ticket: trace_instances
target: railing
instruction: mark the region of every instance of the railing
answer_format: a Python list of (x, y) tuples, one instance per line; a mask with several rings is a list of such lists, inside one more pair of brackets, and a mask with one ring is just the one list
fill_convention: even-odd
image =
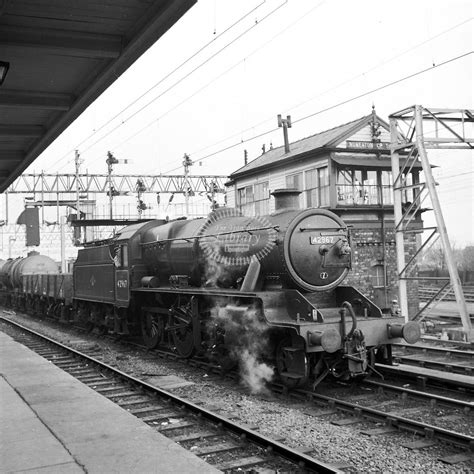
[(369, 205), (393, 205), (393, 200), (392, 187), (389, 185), (385, 185), (381, 187), (374, 185), (336, 185), (337, 195), (337, 204), (340, 205), (350, 206)]

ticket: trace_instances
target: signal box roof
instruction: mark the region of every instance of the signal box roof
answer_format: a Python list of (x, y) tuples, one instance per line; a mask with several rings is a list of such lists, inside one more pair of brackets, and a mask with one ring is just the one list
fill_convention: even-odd
[(28, 0), (0, 1), (0, 72), (7, 67), (7, 73), (0, 87), (0, 192), (4, 192), (13, 181), (108, 87), (139, 57), (185, 14), (196, 0)]
[[(362, 130), (370, 126), (371, 122), (378, 122), (386, 137), (390, 129), (389, 124), (377, 116), (374, 110), (371, 114), (291, 143), (289, 152), (286, 151), (284, 146), (270, 149), (243, 167), (230, 174), (230, 183), (241, 178), (255, 175), (262, 172), (267, 172), (271, 168), (276, 168), (294, 163), (298, 160), (302, 160), (328, 154), (331, 150), (335, 152), (331, 157), (338, 164), (346, 166), (360, 166), (370, 168), (391, 167), (389, 143), (382, 143), (380, 148), (373, 148), (371, 142), (361, 142), (361, 144), (369, 144), (369, 148), (351, 148), (358, 143), (342, 145), (352, 137), (356, 136)], [(370, 156), (376, 149), (380, 157), (377, 158)], [(414, 168), (421, 168), (420, 164), (416, 163)]]

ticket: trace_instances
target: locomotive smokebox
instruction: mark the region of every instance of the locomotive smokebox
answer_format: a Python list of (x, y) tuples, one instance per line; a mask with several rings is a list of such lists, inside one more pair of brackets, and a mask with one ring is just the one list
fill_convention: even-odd
[(293, 188), (289, 189), (277, 189), (270, 194), (273, 195), (275, 199), (275, 212), (278, 212), (290, 210), (295, 210), (299, 209), (299, 195), (302, 193), (299, 190)]

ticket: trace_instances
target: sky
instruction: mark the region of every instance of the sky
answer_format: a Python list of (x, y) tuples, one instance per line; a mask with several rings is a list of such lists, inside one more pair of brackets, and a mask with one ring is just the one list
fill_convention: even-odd
[[(283, 145), (282, 131), (277, 126), (277, 114), (291, 115), (293, 126), (288, 132), (291, 142), (369, 114), (373, 104), (379, 116), (388, 121), (389, 114), (414, 104), (442, 108), (473, 108), (474, 80), (474, 2), (470, 0), (400, 0), (396, 2), (385, 0), (242, 0), (235, 2), (220, 0), (199, 0), (197, 4), (80, 116), (26, 171), (74, 173), (74, 150), (78, 149), (82, 158), (81, 172), (106, 173), (106, 151), (112, 151), (117, 158), (132, 160), (133, 165), (116, 165), (116, 173), (181, 174), (183, 154), (188, 153), (194, 162), (190, 173), (197, 175), (227, 175), (244, 165), (244, 149), (251, 160), (259, 156), (263, 144)], [(474, 155), (467, 151), (437, 151), (429, 156), (436, 168), (439, 194), (450, 238), (458, 247), (474, 243)], [(433, 217), (425, 213), (425, 225), (431, 225)], [(426, 71), (411, 78), (403, 79), (421, 71)]]

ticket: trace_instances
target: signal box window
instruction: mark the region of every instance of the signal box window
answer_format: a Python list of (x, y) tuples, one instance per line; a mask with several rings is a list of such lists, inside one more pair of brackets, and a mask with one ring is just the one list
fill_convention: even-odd
[(254, 185), (255, 212), (256, 215), (265, 215), (269, 213), (269, 185), (268, 181)]
[(377, 185), (377, 171), (366, 171), (363, 175), (363, 204), (371, 205), (379, 203), (379, 188)]
[(317, 178), (317, 170), (313, 169), (305, 172), (305, 183), (306, 203), (307, 207), (319, 207), (319, 198)]
[(254, 198), (253, 185), (238, 189), (237, 197), (238, 199), (238, 209), (245, 215), (249, 216), (254, 215)]
[(293, 188), (301, 191), (302, 189), (302, 173), (299, 173), (295, 174), (286, 176), (286, 185), (287, 189), (289, 189)]
[(327, 167), (323, 167), (318, 169), (318, 179), (319, 191), (320, 205), (321, 207), (329, 205), (329, 176)]
[[(286, 176), (286, 188), (289, 189), (295, 189), (301, 191), (303, 190), (303, 185), (302, 181), (303, 179), (303, 175), (302, 173), (299, 173), (295, 174)], [(301, 195), (299, 197), (299, 206), (301, 209), (302, 205)]]
[(320, 207), (329, 205), (329, 181), (328, 168), (326, 167), (310, 170), (305, 172), (305, 183), (306, 205), (308, 207)]
[(392, 183), (392, 175), (391, 171), (387, 171), (381, 170), (381, 178), (382, 194), (383, 204), (388, 205), (393, 204)]

